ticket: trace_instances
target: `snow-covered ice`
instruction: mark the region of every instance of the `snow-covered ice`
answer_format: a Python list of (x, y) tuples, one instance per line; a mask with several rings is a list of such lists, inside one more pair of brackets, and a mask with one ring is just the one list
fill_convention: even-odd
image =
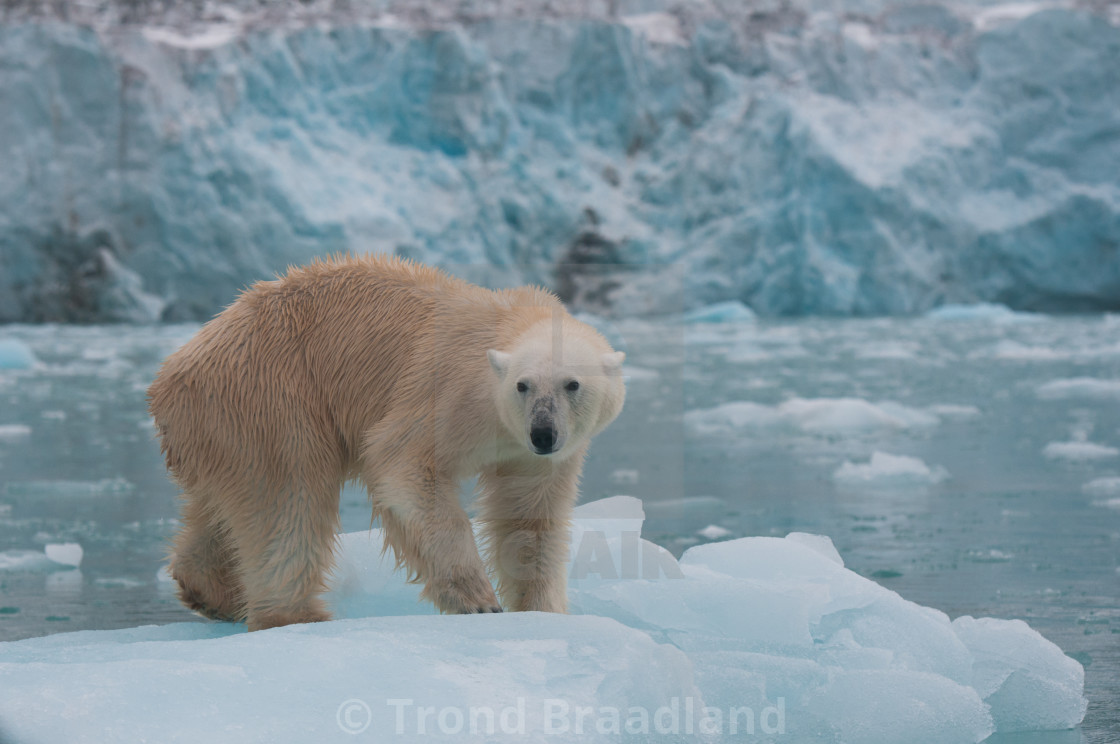
[[(1082, 666), (1021, 621), (957, 618), (915, 604), (845, 568), (829, 538), (801, 533), (711, 543), (689, 549), (679, 561), (639, 537), (643, 515), (638, 499), (615, 497), (578, 508), (573, 531), (570, 616), (530, 613), (478, 616), (416, 616), (431, 613), (388, 560), (382, 560), (377, 531), (340, 536), (341, 556), (329, 598), (339, 620), (245, 634), (243, 626), (197, 623), (54, 635), (0, 645), (0, 720), (11, 741), (244, 741), (246, 736), (276, 742), (343, 739), (360, 731), (376, 741), (394, 736), (487, 739), (510, 734), (520, 741), (607, 741), (662, 734), (705, 741), (737, 740), (748, 727), (793, 742), (977, 742), (994, 732), (1074, 727), (1085, 713)], [(647, 558), (666, 571), (646, 571)]]
[(919, 458), (875, 451), (867, 463), (854, 463), (846, 460), (833, 474), (833, 480), (846, 485), (881, 485), (885, 486), (908, 485), (924, 485), (940, 483), (949, 477), (949, 473), (941, 466), (930, 467)]

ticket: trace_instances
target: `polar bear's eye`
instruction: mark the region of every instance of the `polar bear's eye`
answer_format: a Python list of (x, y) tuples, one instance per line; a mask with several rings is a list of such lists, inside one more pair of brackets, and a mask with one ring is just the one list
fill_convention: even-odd
[(528, 391), (528, 385), (524, 382), (520, 381), (516, 383), (516, 389), (519, 393), (523, 393)]
[(576, 392), (580, 387), (579, 381), (571, 380), (565, 385), (565, 389), (570, 392)]

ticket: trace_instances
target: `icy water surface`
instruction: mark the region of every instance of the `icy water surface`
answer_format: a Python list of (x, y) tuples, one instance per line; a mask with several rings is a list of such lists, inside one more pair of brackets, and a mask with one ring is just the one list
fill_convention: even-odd
[[(1084, 664), (1090, 709), (1081, 730), (1001, 740), (1038, 742), (1117, 741), (1120, 734), (1120, 317), (1056, 318), (992, 314), (972, 319), (828, 320), (726, 324), (620, 323), (605, 330), (628, 352), (629, 398), (623, 415), (596, 443), (584, 477), (584, 501), (625, 492), (646, 500), (646, 535), (676, 552), (704, 540), (805, 531), (830, 535), (849, 567), (917, 602), (956, 615), (1022, 618)], [(0, 326), (0, 337), (26, 341), (41, 362), (33, 370), (0, 371), (0, 641), (65, 631), (192, 620), (158, 574), (167, 540), (176, 528), (176, 491), (165, 475), (145, 409), (144, 392), (162, 358), (194, 333), (196, 326), (138, 327)], [(361, 491), (350, 487), (342, 499), (342, 530), (364, 530), (370, 519)], [(78, 542), (84, 551), (79, 569), (67, 568), (42, 558), (45, 545)]]

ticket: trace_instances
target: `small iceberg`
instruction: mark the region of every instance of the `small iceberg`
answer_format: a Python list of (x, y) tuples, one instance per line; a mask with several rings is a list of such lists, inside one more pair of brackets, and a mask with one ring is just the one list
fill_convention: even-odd
[(18, 339), (8, 338), (0, 338), (0, 370), (21, 370), (30, 369), (38, 364), (38, 360), (28, 345)]
[(684, 323), (737, 323), (754, 322), (757, 318), (756, 314), (748, 307), (739, 301), (727, 301), (701, 307), (685, 313), (682, 317)]
[(1070, 441), (1066, 442), (1052, 442), (1046, 445), (1043, 450), (1043, 455), (1049, 459), (1073, 462), (1083, 462), (1115, 458), (1120, 455), (1120, 448), (1083, 441)]
[(694, 546), (679, 559), (639, 537), (644, 515), (639, 499), (620, 496), (578, 507), (573, 524), (569, 581), (570, 616), (535, 612), (437, 617), (381, 550), (378, 530), (343, 535), (328, 598), (337, 620), (247, 633), (243, 625), (197, 622), (109, 631), (84, 631), (0, 644), (0, 717), (6, 742), (83, 740), (123, 741), (294, 742), (366, 739), (601, 742), (665, 740), (741, 741), (746, 734), (790, 742), (977, 742), (996, 732), (1066, 729), (1078, 725), (1086, 712), (1083, 666), (1021, 621), (949, 616), (914, 603), (846, 568), (828, 537), (802, 534), (734, 539)]
[(53, 571), (65, 568), (76, 568), (80, 566), (83, 555), (83, 548), (78, 543), (61, 543), (59, 544), (47, 544), (43, 551), (29, 550), (9, 550), (0, 552), (0, 572), (40, 572)]
[(930, 467), (919, 458), (875, 451), (872, 455), (868, 463), (853, 463), (846, 460), (833, 474), (833, 478), (836, 482), (846, 485), (876, 485), (885, 486), (908, 485), (928, 485), (942, 482), (949, 477), (949, 473), (941, 466)]

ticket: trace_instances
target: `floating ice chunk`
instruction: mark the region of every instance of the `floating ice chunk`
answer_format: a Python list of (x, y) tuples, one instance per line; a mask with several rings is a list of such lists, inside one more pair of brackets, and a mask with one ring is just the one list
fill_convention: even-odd
[(928, 412), (941, 418), (961, 420), (972, 418), (979, 416), (981, 412), (977, 406), (953, 404), (935, 404), (926, 409)]
[(76, 567), (80, 565), (82, 557), (82, 550), (79, 544), (73, 543), (47, 544), (43, 551), (25, 550), (12, 550), (0, 552), (0, 571), (20, 571), (27, 572), (50, 571), (64, 566), (69, 567)]
[(963, 616), (953, 621), (953, 628), (973, 656), (972, 684), (991, 708), (991, 714), (999, 732), (1068, 729), (1078, 725), (1085, 714), (1087, 703), (1083, 696), (1084, 670), (1081, 664), (1065, 655), (1059, 648), (1021, 621)]
[(83, 556), (83, 550), (80, 544), (76, 543), (60, 543), (58, 544), (47, 544), (44, 549), (47, 558), (58, 564), (75, 567), (80, 567)]
[(1044, 457), (1052, 459), (1080, 462), (1107, 459), (1120, 455), (1120, 449), (1113, 447), (1085, 441), (1072, 441), (1068, 442), (1053, 442), (1046, 445), (1043, 450)]
[(4, 424), (0, 426), (0, 441), (15, 441), (29, 436), (32, 429), (28, 426), (20, 424)]
[(859, 431), (923, 428), (935, 426), (938, 422), (937, 417), (922, 411), (889, 401), (874, 403), (859, 399), (844, 398), (840, 399), (800, 399), (796, 398), (779, 405), (779, 411), (793, 421), (797, 427), (806, 431), (826, 434)]
[[(340, 727), (368, 725), (372, 739), (417, 738), (418, 707), (432, 707), (428, 733), (444, 733), (437, 724), (443, 710), (454, 739), (456, 714), (468, 720), (470, 707), (502, 709), (524, 700), (524, 729), (518, 739), (544, 740), (566, 721), (561, 706), (632, 709), (686, 714), (688, 707), (723, 706), (725, 724), (731, 706), (752, 707), (756, 734), (782, 724), (791, 741), (854, 742), (976, 742), (998, 730), (1076, 726), (1085, 709), (1079, 665), (1021, 623), (1004, 627), (981, 620), (979, 629), (913, 603), (844, 567), (828, 537), (795, 533), (786, 538), (745, 538), (693, 547), (677, 563), (669, 553), (638, 538), (643, 511), (641, 501), (623, 495), (577, 508), (572, 534), (595, 535), (600, 567), (614, 565), (613, 576), (578, 579), (579, 551), (574, 549), (569, 589), (571, 611), (604, 616), (528, 614), (350, 619), (243, 634), (244, 625), (190, 623), (116, 631), (83, 632), (0, 644), (0, 716), (10, 737), (70, 740), (106, 721), (128, 719), (130, 738), (241, 741), (246, 731), (273, 741), (304, 741)], [(336, 610), (385, 609), (366, 593), (410, 596), (413, 612), (433, 612), (415, 601), (416, 588), (381, 555), (380, 535), (375, 531), (342, 536), (329, 601)], [(645, 549), (667, 570), (655, 578), (626, 575)], [(614, 733), (596, 738), (593, 725), (579, 741), (618, 741)], [(725, 726), (715, 740), (736, 740)], [(298, 689), (290, 684), (292, 669), (300, 675)], [(393, 674), (369, 676), (375, 666)]]
[(1035, 346), (1028, 346), (1015, 341), (1003, 340), (996, 344), (990, 352), (979, 352), (969, 356), (976, 357), (983, 357), (1013, 361), (1056, 361), (1070, 358), (1071, 353), (1049, 347)]
[[(805, 595), (807, 617), (816, 624), (824, 614), (870, 606), (890, 593), (885, 589), (845, 569), (819, 545), (807, 545), (804, 536), (791, 539), (755, 537), (697, 546), (687, 550), (680, 560), (681, 568), (693, 577), (702, 577), (704, 572), (729, 576), (746, 582), (742, 589), (745, 593), (733, 602), (728, 602), (726, 611), (733, 614), (735, 604), (751, 601), (752, 587), (786, 591), (792, 596)], [(736, 635), (749, 639), (753, 632), (749, 626), (742, 626)]]
[(639, 471), (632, 469), (616, 469), (610, 475), (611, 482), (617, 485), (636, 485), (639, 481)]
[(1043, 399), (1062, 399), (1079, 398), (1102, 399), (1115, 399), (1120, 400), (1120, 380), (1081, 377), (1055, 380), (1042, 384), (1036, 390), (1036, 395)]
[(942, 466), (929, 467), (921, 459), (908, 456), (890, 454), (876, 451), (872, 455), (869, 463), (856, 464), (846, 460), (833, 474), (833, 479), (841, 484), (891, 485), (922, 484), (936, 484), (945, 480), (950, 476)]
[(621, 529), (636, 529), (640, 530), (645, 514), (642, 501), (632, 496), (618, 495), (577, 506), (573, 512), (573, 518), (581, 523), (591, 520), (620, 520), (620, 524), (624, 525)]
[(48, 570), (55, 565), (43, 552), (28, 550), (9, 550), (0, 552), (0, 571), (37, 571)]
[(1107, 508), (1120, 509), (1120, 497), (1118, 497), (1092, 502), (1096, 506), (1101, 506)]
[(18, 339), (0, 338), (0, 369), (15, 370), (29, 369), (37, 365), (37, 359), (28, 345)]
[(660, 380), (660, 373), (653, 369), (646, 368), (629, 365), (623, 365), (622, 372), (623, 377), (626, 382), (650, 382)]
[(747, 401), (733, 401), (710, 408), (687, 411), (683, 417), (684, 424), (696, 434), (710, 436), (732, 436), (746, 430), (764, 430), (773, 428), (783, 423), (783, 418), (777, 408)]
[(838, 741), (865, 744), (897, 744), (901, 742), (979, 742), (996, 731), (990, 715), (975, 689), (938, 675), (922, 672), (857, 668), (837, 670), (831, 675), (830, 684), (810, 690), (805, 704), (822, 723), (834, 732)]
[(733, 435), (746, 430), (771, 430), (777, 428), (786, 428), (824, 435), (857, 434), (933, 427), (939, 423), (939, 418), (932, 413), (888, 401), (876, 403), (854, 398), (829, 398), (809, 399), (793, 398), (775, 407), (741, 401), (726, 403), (712, 408), (689, 411), (684, 414), (684, 422), (695, 433), (702, 435)]
[(175, 580), (172, 576), (169, 565), (163, 565), (157, 571), (155, 577), (156, 583), (160, 585), (169, 584), (176, 584)]
[(756, 316), (754, 312), (740, 301), (728, 301), (714, 304), (696, 309), (685, 313), (682, 319), (685, 323), (735, 323), (752, 322), (756, 320)]
[(731, 531), (718, 525), (712, 524), (702, 529), (697, 532), (700, 536), (708, 540), (714, 541), (723, 539), (732, 535)]
[[(679, 561), (687, 580), (706, 580), (715, 573), (741, 580), (739, 584), (725, 586), (719, 594), (724, 598), (704, 611), (712, 624), (722, 615), (734, 616), (743, 607), (767, 602), (771, 592), (799, 600), (798, 614), (788, 605), (782, 623), (793, 624), (786, 632), (798, 631), (797, 623), (808, 621), (803, 630), (820, 643), (845, 630), (860, 649), (889, 650), (892, 668), (936, 673), (959, 683), (967, 682), (970, 656), (951, 630), (949, 618), (939, 611), (917, 605), (836, 563), (835, 558), (798, 540), (756, 537), (708, 544), (690, 548)], [(753, 626), (741, 623), (732, 634), (742, 647), (762, 649), (771, 639), (756, 636)]]
[[(460, 740), (469, 736), (473, 714), (478, 739), (618, 741), (618, 735), (598, 733), (590, 721), (583, 737), (558, 735), (564, 724), (575, 727), (577, 707), (620, 710), (623, 723), (632, 707), (644, 709), (650, 718), (675, 699), (703, 707), (702, 695), (693, 683), (690, 663), (682, 651), (610, 619), (533, 613), (484, 616), (390, 617), (284, 627), (250, 634), (235, 631), (244, 626), (192, 623), (153, 628), (73, 634), (61, 644), (57, 636), (9, 643), (0, 648), (0, 713), (5, 736), (14, 741), (82, 741), (98, 730), (98, 741), (171, 741), (242, 742), (247, 739), (280, 742), (348, 740), (360, 732), (370, 741)], [(117, 721), (128, 721), (127, 734), (114, 727)], [(422, 707), (433, 708), (425, 719)]]
[(95, 579), (94, 583), (99, 586), (113, 588), (122, 588), (126, 589), (144, 586), (144, 582), (136, 579), (125, 577), (104, 577)]
[[(761, 650), (777, 648), (807, 649), (812, 647), (810, 628), (810, 600), (796, 592), (788, 592), (772, 585), (746, 581), (699, 564), (687, 565), (677, 564), (670, 555), (661, 555), (661, 565), (674, 564), (658, 578), (643, 570), (643, 576), (634, 577), (624, 566), (617, 580), (569, 581), (570, 604), (574, 611), (614, 617), (629, 625), (669, 633), (682, 648), (709, 650), (725, 647), (727, 639), (735, 639), (740, 649)], [(727, 597), (738, 597), (730, 603)]]
[(117, 477), (90, 481), (68, 480), (40, 480), (11, 482), (7, 486), (7, 493), (11, 495), (28, 496), (48, 499), (80, 499), (92, 497), (130, 494), (135, 491), (135, 485), (123, 478)]
[(968, 551), (967, 558), (970, 562), (979, 563), (1004, 563), (1009, 562), (1015, 558), (1014, 554), (994, 548), (989, 549), (975, 550)]
[(1111, 496), (1115, 495), (1120, 496), (1120, 477), (1103, 477), (1092, 480), (1082, 486), (1082, 491), (1087, 494), (1097, 496)]
[(831, 539), (828, 536), (799, 532), (788, 533), (785, 540), (802, 545), (811, 549), (842, 567), (844, 566), (844, 561), (835, 547)]
[(1007, 323), (1042, 320), (1046, 317), (1038, 314), (1013, 311), (1004, 305), (991, 303), (979, 303), (975, 304), (946, 304), (931, 310), (925, 315), (929, 319), (951, 321), (981, 321)]

